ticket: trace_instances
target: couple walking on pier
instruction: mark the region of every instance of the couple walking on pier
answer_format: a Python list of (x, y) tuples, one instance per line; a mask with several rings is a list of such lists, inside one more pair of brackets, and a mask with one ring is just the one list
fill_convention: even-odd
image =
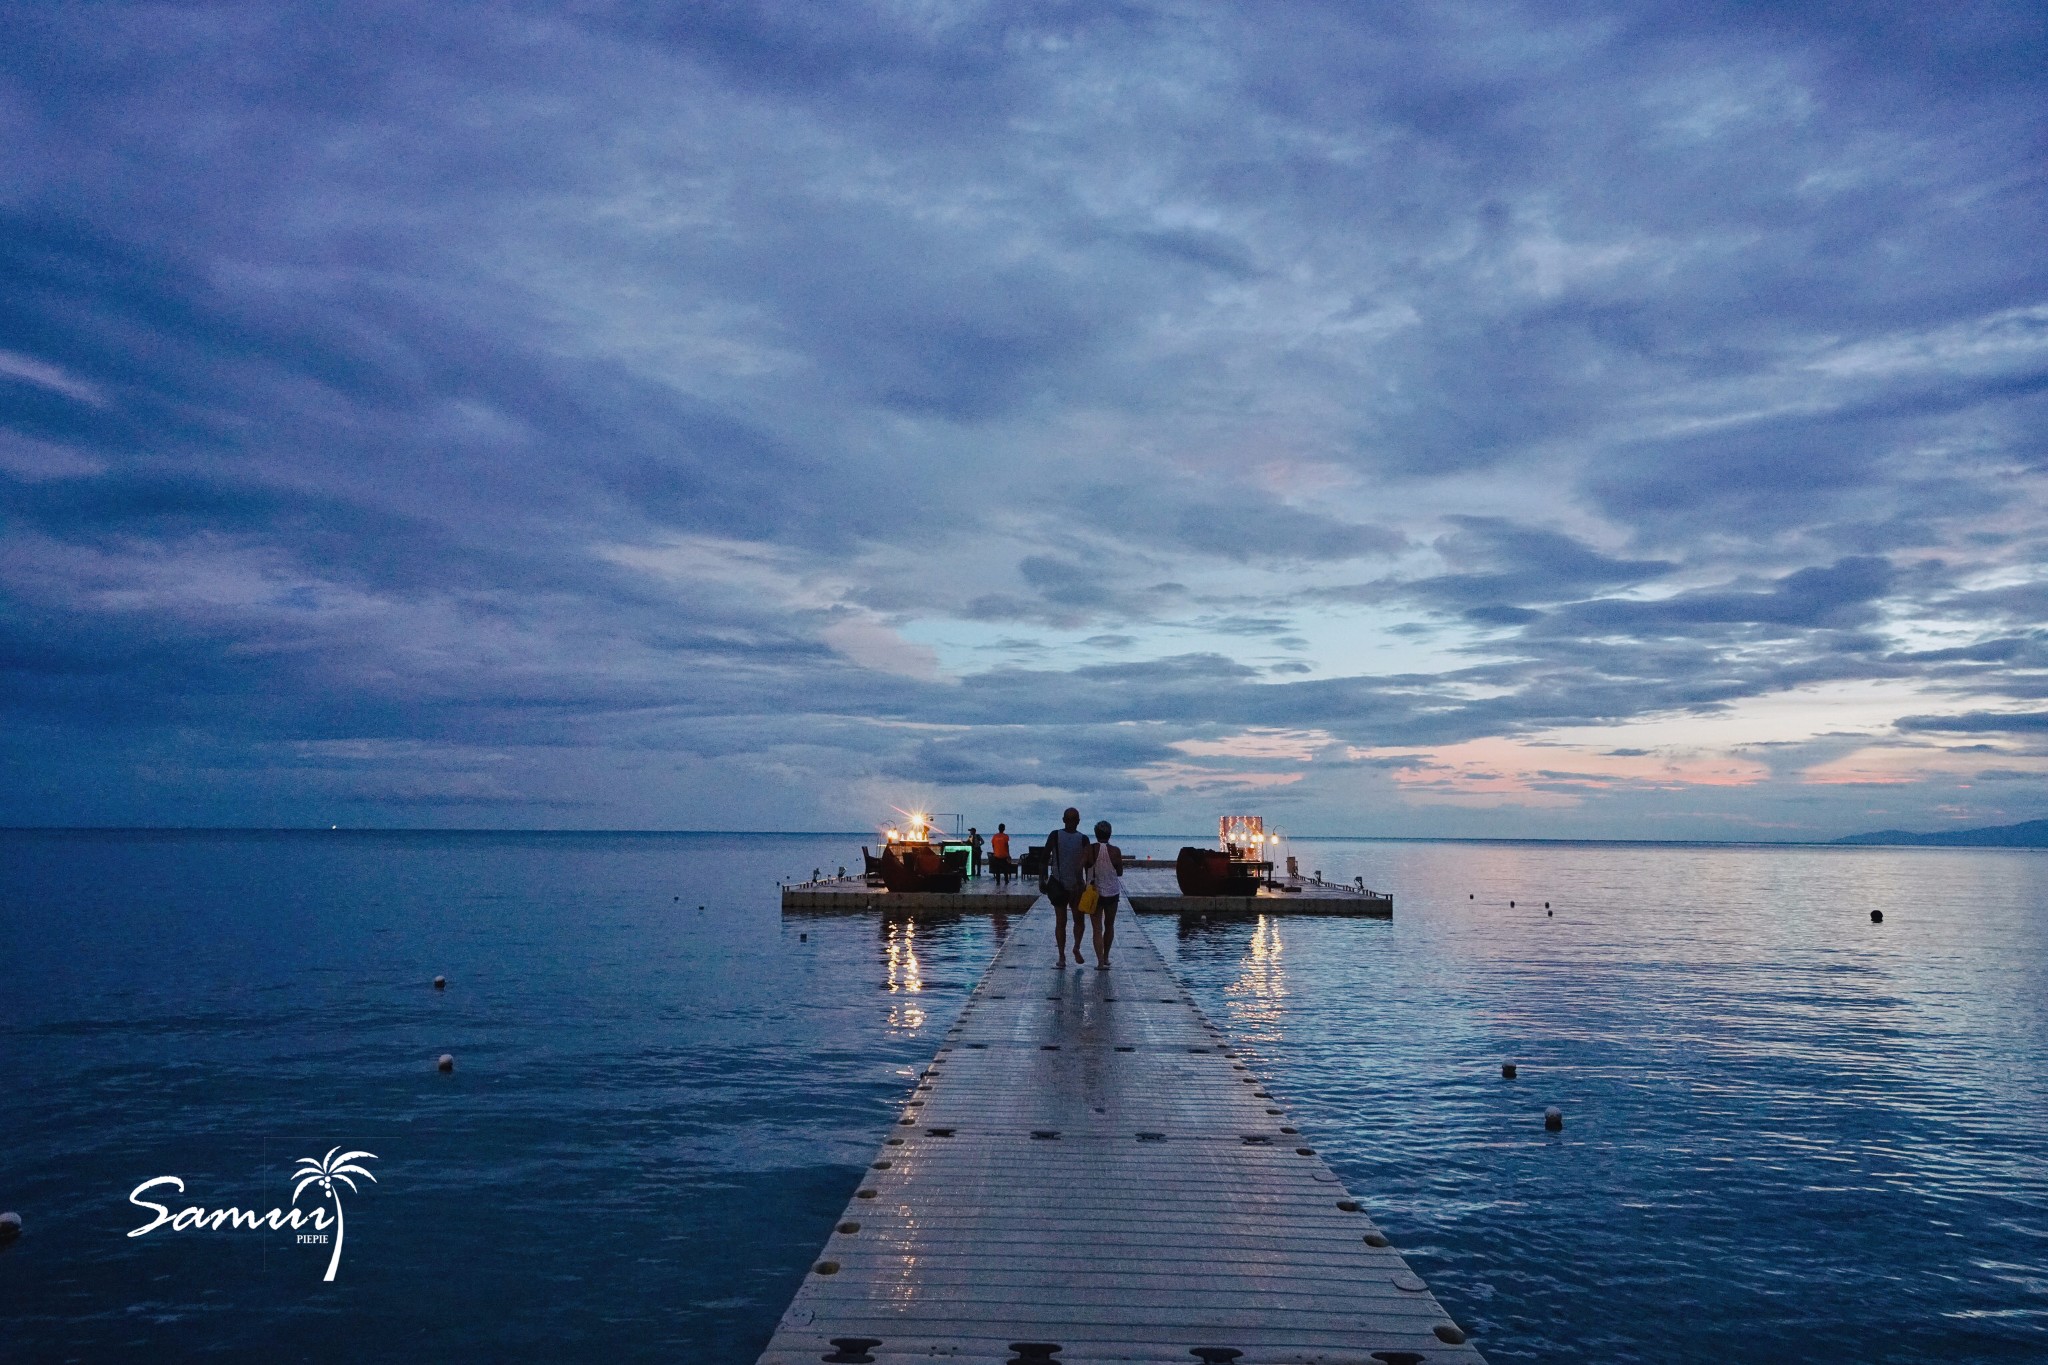
[(1047, 865), (1043, 890), (1053, 906), (1059, 969), (1067, 967), (1066, 938), (1068, 911), (1073, 911), (1073, 957), (1076, 968), (1083, 965), (1083, 923), (1092, 919), (1092, 941), (1098, 970), (1107, 969), (1114, 937), (1115, 917), (1122, 891), (1123, 858), (1120, 850), (1108, 842), (1113, 828), (1107, 820), (1095, 823), (1093, 842), (1079, 830), (1080, 812), (1071, 806), (1063, 812), (1063, 827), (1050, 833), (1047, 843)]

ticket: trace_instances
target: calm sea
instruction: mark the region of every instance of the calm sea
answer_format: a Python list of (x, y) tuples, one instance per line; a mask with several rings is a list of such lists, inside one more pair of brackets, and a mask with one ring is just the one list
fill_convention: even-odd
[[(0, 1354), (10, 1361), (198, 1358), (748, 1362), (765, 1340), (921, 1064), (993, 952), (997, 926), (983, 917), (914, 927), (778, 914), (775, 882), (856, 858), (858, 836), (0, 833), (0, 1208), (22, 1212), (26, 1235), (0, 1250)], [(2048, 853), (1992, 851), (1297, 841), (1303, 865), (1394, 892), (1394, 922), (1286, 920), (1204, 926), (1148, 916), (1144, 926), (1493, 1361), (2042, 1361), (2048, 1344)], [(291, 1232), (128, 1232), (150, 1220), (128, 1192), (158, 1175), (186, 1182), (169, 1206), (288, 1208), (297, 1160), (362, 1149), (336, 1281), (322, 1282), (333, 1245), (297, 1245)]]

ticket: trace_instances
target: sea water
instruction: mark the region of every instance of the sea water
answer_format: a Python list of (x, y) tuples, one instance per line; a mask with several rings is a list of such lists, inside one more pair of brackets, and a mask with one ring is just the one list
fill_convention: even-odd
[[(984, 916), (911, 924), (779, 913), (775, 882), (857, 861), (859, 836), (16, 832), (0, 834), (0, 1204), (23, 1213), (25, 1235), (0, 1249), (0, 1312), (8, 1361), (143, 1358), (751, 1361), (822, 1243), (907, 1089), (997, 947), (1004, 923)], [(1302, 865), (1394, 893), (1393, 922), (1283, 918), (1219, 924), (1146, 916), (1144, 928), (1491, 1360), (2035, 1361), (2048, 1347), (2048, 854), (2000, 851), (1298, 841)], [(290, 1209), (299, 1161), (362, 1150), (339, 1257), (309, 1229), (137, 1230), (153, 1218), (129, 1193), (161, 1175), (185, 1182), (166, 1207)], [(1170, 855), (1179, 840), (1131, 840), (1128, 848)], [(295, 1206), (333, 1208), (316, 1185)]]
[[(2048, 854), (2030, 851), (1301, 841), (1296, 856), (1395, 892), (1393, 922), (1288, 919), (1210, 926), (1147, 920), (1212, 1017), (1252, 1055), (1319, 1148), (1492, 1361), (1915, 1362), (2048, 1361)], [(1543, 1130), (1547, 1106), (1564, 1111), (1562, 1132)]]

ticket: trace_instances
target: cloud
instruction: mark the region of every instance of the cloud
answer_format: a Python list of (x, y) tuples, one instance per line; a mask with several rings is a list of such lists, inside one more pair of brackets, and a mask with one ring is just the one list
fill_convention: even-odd
[(1900, 731), (1910, 733), (2025, 733), (2048, 730), (2048, 712), (1999, 713), (1979, 711), (1953, 715), (1909, 715), (1901, 717), (1896, 724)]
[(93, 385), (75, 378), (56, 365), (12, 351), (0, 350), (0, 381), (15, 380), (38, 386), (70, 399), (97, 407), (105, 407), (106, 400)]
[(1590, 634), (1623, 631), (1638, 635), (1665, 633), (1681, 634), (1705, 628), (1755, 626), (1797, 629), (1840, 628), (1864, 624), (1875, 618), (1875, 605), (1891, 591), (1897, 579), (1891, 564), (1881, 557), (1850, 557), (1828, 566), (1803, 567), (1756, 591), (1696, 590), (1649, 601), (1602, 599), (1575, 604), (1559, 612), (1555, 629), (1574, 629)]
[(1456, 529), (1437, 540), (1435, 548), (1444, 560), (1466, 571), (1420, 578), (1390, 586), (1395, 593), (1435, 606), (1462, 611), (1466, 618), (1487, 625), (1522, 624), (1537, 618), (1530, 606), (1561, 601), (1596, 591), (1629, 587), (1661, 578), (1680, 567), (1670, 560), (1630, 560), (1607, 555), (1564, 533), (1498, 518), (1460, 515), (1447, 518)]
[[(1337, 562), (1390, 555), (1404, 548), (1407, 540), (1399, 532), (1380, 526), (1351, 523), (1276, 503), (1198, 503), (1181, 507), (1167, 531), (1175, 545), (1191, 552), (1212, 554), (1234, 562), (1285, 561)], [(1157, 496), (1140, 492), (1137, 497)]]

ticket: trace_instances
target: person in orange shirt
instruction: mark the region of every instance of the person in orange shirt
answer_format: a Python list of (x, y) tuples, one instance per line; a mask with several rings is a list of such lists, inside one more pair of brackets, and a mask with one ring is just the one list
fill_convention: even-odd
[(989, 840), (990, 870), (997, 884), (1004, 885), (1014, 878), (1016, 869), (1010, 855), (1010, 843), (1005, 824), (999, 823), (998, 830)]

